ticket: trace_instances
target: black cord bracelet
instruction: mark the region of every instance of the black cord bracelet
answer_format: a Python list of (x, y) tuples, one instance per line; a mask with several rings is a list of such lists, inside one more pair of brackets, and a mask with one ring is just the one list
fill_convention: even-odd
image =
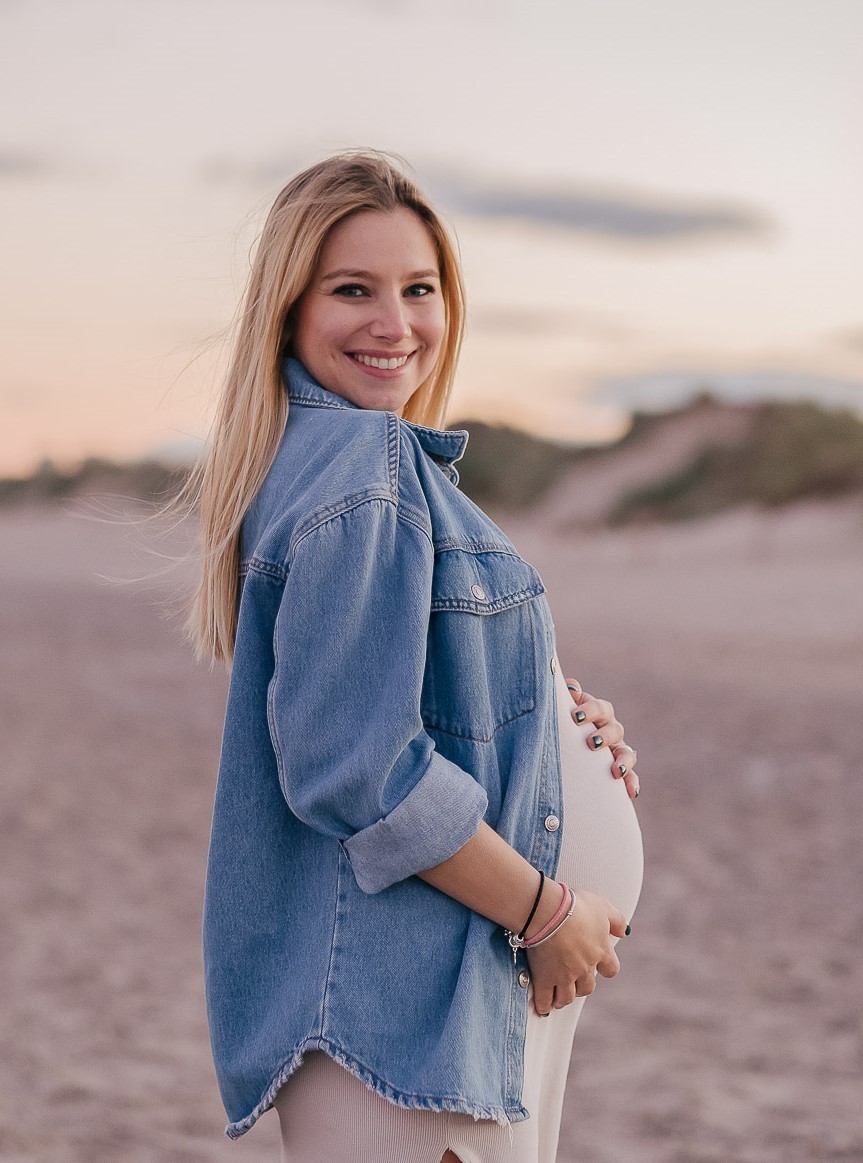
[(528, 917), (522, 929), (517, 935), (518, 940), (523, 940), (537, 910), (541, 897), (544, 885), (545, 875), (543, 871), (539, 869), (540, 880), (539, 887), (534, 901)]

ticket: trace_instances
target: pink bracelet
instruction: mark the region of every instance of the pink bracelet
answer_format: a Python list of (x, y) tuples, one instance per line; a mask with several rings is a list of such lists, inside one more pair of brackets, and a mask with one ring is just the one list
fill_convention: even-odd
[(530, 940), (525, 947), (529, 949), (533, 949), (554, 937), (558, 932), (567, 922), (573, 914), (576, 901), (575, 894), (568, 890), (568, 909), (558, 922), (549, 932), (545, 932), (543, 936), (538, 936)]
[(547, 924), (536, 934), (531, 939), (523, 939), (506, 929), (506, 934), (515, 959), (517, 948), (529, 949), (546, 940), (556, 932), (568, 919), (574, 909), (575, 895), (566, 884), (561, 883), (562, 893), (562, 899), (557, 911)]
[(566, 912), (571, 894), (571, 891), (565, 883), (561, 883), (562, 893), (562, 898), (558, 909), (554, 915), (546, 925), (537, 933), (532, 937), (524, 941), (524, 948), (530, 948), (542, 940), (551, 933)]

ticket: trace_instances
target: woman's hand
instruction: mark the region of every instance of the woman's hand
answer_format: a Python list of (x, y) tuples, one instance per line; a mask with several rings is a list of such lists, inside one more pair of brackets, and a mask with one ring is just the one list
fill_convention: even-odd
[(583, 691), (579, 682), (573, 679), (566, 679), (567, 684), (576, 705), (571, 713), (578, 724), (587, 722), (596, 728), (596, 733), (588, 737), (587, 744), (592, 751), (606, 747), (611, 751), (614, 761), (610, 770), (615, 778), (623, 778), (631, 799), (638, 797), (640, 787), (639, 778), (634, 769), (637, 758), (636, 750), (624, 741), (624, 727), (615, 717), (613, 705), (606, 700), (598, 699)]
[[(534, 1005), (538, 1013), (547, 1014), (555, 1006), (559, 1008), (594, 991), (596, 973), (612, 978), (621, 968), (614, 950), (614, 938), (627, 936), (627, 920), (620, 911), (607, 900), (591, 892), (576, 889), (572, 915), (547, 941), (526, 952), (532, 976)], [(512, 932), (519, 932), (536, 896), (538, 872), (483, 820), (476, 835), (447, 860), (418, 874), (421, 879)], [(562, 900), (563, 886), (545, 877), (539, 903), (526, 935), (529, 940), (556, 919)]]
[[(628, 923), (622, 913), (607, 900), (593, 893), (579, 890), (574, 893), (576, 898), (572, 916), (555, 935), (534, 949), (526, 950), (533, 986), (533, 1004), (537, 1013), (546, 1017), (552, 1008), (560, 1009), (581, 997), (591, 994), (596, 987), (596, 972), (607, 978), (615, 977), (621, 967), (614, 949), (613, 937), (624, 937)], [(556, 909), (563, 889), (555, 882), (545, 881), (550, 891), (547, 898)], [(532, 929), (539, 931), (535, 922)]]

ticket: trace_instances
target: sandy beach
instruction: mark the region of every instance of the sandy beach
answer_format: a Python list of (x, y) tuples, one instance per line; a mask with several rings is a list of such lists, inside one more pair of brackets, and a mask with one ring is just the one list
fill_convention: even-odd
[[(497, 519), (546, 581), (566, 672), (614, 703), (638, 752), (642, 791), (637, 806), (645, 841), (646, 880), (618, 979), (600, 982), (581, 1019), (572, 1062), (559, 1158), (562, 1163), (750, 1163), (863, 1159), (863, 861), (861, 797), (863, 638), (863, 508), (859, 502), (810, 503), (768, 515), (751, 509), (692, 525), (596, 533), (565, 526), (559, 499), (536, 515)], [(123, 585), (111, 580), (153, 572), (159, 561), (133, 552), (124, 527), (95, 520), (83, 501), (0, 513), (0, 620), (6, 673), (0, 696), (3, 897), (0, 1158), (15, 1163), (277, 1163), (277, 1116), (271, 1111), (242, 1140), (229, 1142), (210, 1057), (203, 998), (199, 919), (226, 684), (225, 674), (196, 665), (164, 607), (177, 580)], [(181, 528), (164, 541), (167, 552), (181, 551), (189, 534)]]

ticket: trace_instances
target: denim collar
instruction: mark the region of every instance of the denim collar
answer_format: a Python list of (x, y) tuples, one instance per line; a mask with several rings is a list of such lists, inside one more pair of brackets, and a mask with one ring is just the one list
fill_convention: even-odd
[[(321, 386), (299, 360), (287, 355), (282, 362), (282, 370), (290, 401), (317, 407), (344, 408), (358, 408), (359, 406)], [(466, 430), (441, 430), (402, 420), (414, 431), (421, 446), (427, 453), (449, 464), (459, 460), (463, 456), (469, 435)]]

